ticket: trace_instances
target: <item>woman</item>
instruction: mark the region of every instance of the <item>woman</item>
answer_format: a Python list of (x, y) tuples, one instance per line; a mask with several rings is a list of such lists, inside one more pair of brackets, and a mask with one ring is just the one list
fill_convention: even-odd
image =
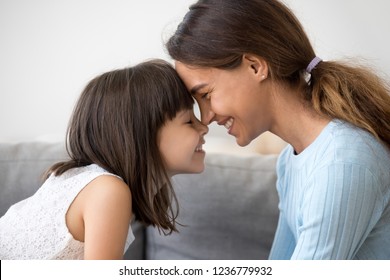
[(192, 6), (167, 44), (168, 52), (176, 62), (176, 69), (188, 88), (199, 104), (203, 123), (208, 124), (214, 121), (220, 125), (224, 125), (240, 146), (244, 146), (267, 130), (277, 135), (290, 144), (281, 152), (277, 165), (280, 218), (269, 259), (390, 259), (390, 98), (388, 85), (368, 69), (332, 61), (322, 61), (315, 53), (299, 21), (285, 5), (275, 0), (200, 0)]

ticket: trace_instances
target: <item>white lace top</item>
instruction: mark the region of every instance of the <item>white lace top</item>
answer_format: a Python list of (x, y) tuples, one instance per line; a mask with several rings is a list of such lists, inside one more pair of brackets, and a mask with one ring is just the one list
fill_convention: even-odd
[[(0, 259), (18, 259), (83, 259), (84, 251), (84, 243), (75, 240), (67, 228), (65, 217), (69, 207), (80, 191), (90, 182), (99, 176), (104, 175), (110, 175), (117, 176), (108, 172), (97, 165), (93, 164), (88, 166), (72, 169), (59, 176), (50, 176), (36, 193), (32, 196), (11, 206), (4, 216), (0, 218)], [(129, 229), (124, 253), (135, 239), (130, 224)]]

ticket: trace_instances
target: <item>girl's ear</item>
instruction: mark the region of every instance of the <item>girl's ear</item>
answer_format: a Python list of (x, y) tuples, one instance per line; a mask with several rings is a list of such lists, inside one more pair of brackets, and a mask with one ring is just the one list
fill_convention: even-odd
[(260, 82), (268, 77), (268, 65), (266, 61), (262, 58), (258, 56), (250, 54), (244, 54), (242, 60), (245, 65), (249, 67), (251, 72), (256, 76), (254, 77), (258, 78)]

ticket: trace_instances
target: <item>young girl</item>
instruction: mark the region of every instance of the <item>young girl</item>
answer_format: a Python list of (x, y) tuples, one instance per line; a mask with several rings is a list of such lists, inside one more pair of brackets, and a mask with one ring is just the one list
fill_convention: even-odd
[(32, 196), (12, 206), (0, 220), (0, 259), (121, 259), (134, 238), (130, 225), (133, 220), (137, 220), (147, 225), (155, 226), (167, 233), (177, 230), (175, 220), (177, 214), (172, 205), (176, 199), (170, 180), (171, 176), (180, 173), (198, 173), (203, 171), (205, 154), (202, 147), (208, 129), (197, 120), (193, 112), (193, 100), (171, 65), (161, 60), (152, 60), (132, 67), (102, 74), (91, 81), (83, 91), (73, 113), (67, 133), (67, 150), (70, 157), (68, 161), (55, 164), (49, 170), (47, 179), (39, 190)]
[(277, 166), (280, 218), (269, 259), (390, 259), (390, 97), (388, 85), (369, 69), (335, 61), (323, 61), (317, 57), (300, 23), (291, 11), (278, 0), (198, 0), (190, 9), (174, 34), (167, 43), (168, 52), (176, 61), (176, 69), (199, 104), (203, 123), (208, 124), (214, 121), (227, 128), (227, 132), (235, 137), (238, 144), (244, 147), (266, 130), (274, 133), (290, 144), (280, 155)]

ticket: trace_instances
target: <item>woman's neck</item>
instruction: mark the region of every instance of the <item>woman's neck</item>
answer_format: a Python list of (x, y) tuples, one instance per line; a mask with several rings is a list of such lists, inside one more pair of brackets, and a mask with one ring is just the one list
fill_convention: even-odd
[(292, 145), (296, 153), (299, 154), (315, 140), (324, 128), (332, 119), (324, 116), (322, 116), (316, 112), (315, 112), (311, 105), (301, 99), (299, 91), (283, 90), (276, 94), (276, 101), (277, 107), (275, 121), (270, 131), (283, 139), (283, 140)]

